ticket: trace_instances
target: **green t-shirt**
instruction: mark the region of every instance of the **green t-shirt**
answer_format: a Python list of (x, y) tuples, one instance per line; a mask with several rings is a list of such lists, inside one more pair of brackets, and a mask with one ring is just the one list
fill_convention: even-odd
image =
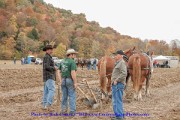
[(77, 70), (77, 68), (76, 64), (74, 60), (70, 58), (67, 58), (63, 59), (59, 67), (60, 71), (61, 69), (61, 74), (62, 78), (72, 78), (71, 75), (71, 71), (73, 70)]

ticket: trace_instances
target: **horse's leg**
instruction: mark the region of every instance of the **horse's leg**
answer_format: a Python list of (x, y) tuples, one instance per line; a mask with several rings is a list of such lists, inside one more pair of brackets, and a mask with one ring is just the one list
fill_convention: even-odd
[[(134, 100), (137, 100), (138, 96), (138, 91), (136, 91), (134, 90), (133, 96)], [(131, 76), (131, 80), (133, 83), (134, 85), (133, 75), (133, 73)]]
[(130, 75), (128, 72), (126, 79), (125, 91), (126, 90), (127, 91), (129, 81)]
[(126, 97), (128, 88), (130, 75), (128, 72), (126, 79), (126, 84), (123, 92), (123, 96)]
[(141, 95), (142, 86), (146, 78), (143, 74), (141, 77), (141, 82), (140, 80), (141, 83), (139, 85), (138, 96), (137, 100), (138, 98), (138, 101), (141, 101), (142, 99), (142, 93)]
[[(142, 99), (141, 89), (138, 91), (138, 97), (137, 98), (138, 101), (141, 101)], [(141, 87), (142, 88), (142, 87)]]
[(107, 94), (106, 91), (106, 84), (107, 78), (106, 77), (104, 78), (100, 78), (101, 87), (102, 95), (102, 99), (105, 99), (105, 94)]
[(137, 101), (137, 97), (138, 95), (136, 91), (134, 91), (133, 95), (135, 96), (133, 97), (135, 101), (136, 99)]
[(109, 95), (111, 95), (111, 76), (106, 77), (108, 78), (107, 89), (108, 96)]
[(150, 95), (149, 90), (149, 82), (151, 75), (149, 74), (146, 78), (146, 96), (149, 96)]

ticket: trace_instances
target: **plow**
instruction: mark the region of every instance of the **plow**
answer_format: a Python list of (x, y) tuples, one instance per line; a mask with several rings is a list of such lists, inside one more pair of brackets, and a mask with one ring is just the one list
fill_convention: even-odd
[[(90, 108), (95, 109), (102, 108), (102, 101), (101, 97), (102, 93), (99, 87), (97, 86), (96, 88), (92, 87), (93, 86), (91, 85), (95, 83), (92, 83), (89, 82), (85, 79), (83, 79), (79, 84), (78, 82), (78, 87), (76, 88), (77, 96), (77, 100), (76, 98), (77, 104), (77, 106), (79, 102), (80, 103)], [(58, 85), (57, 100), (55, 101), (58, 106), (60, 105), (61, 101), (61, 94), (62, 96), (61, 89), (61, 85)], [(97, 81), (95, 84), (98, 84)]]
[[(103, 104), (104, 100), (103, 98), (102, 100), (102, 95), (103, 93), (106, 97), (104, 98), (108, 98), (107, 97), (105, 92), (101, 90), (99, 82), (99, 77), (97, 76), (92, 76), (92, 74), (88, 75), (81, 71), (82, 73), (76, 76), (79, 78), (81, 78), (81, 80), (82, 81), (78, 82), (78, 85), (76, 89), (77, 95), (76, 102), (77, 100), (77, 106), (83, 106), (81, 105), (88, 107), (88, 108), (97, 109), (102, 108), (102, 102)], [(55, 101), (56, 105), (59, 106), (60, 106), (62, 93), (61, 92), (61, 85), (58, 84), (57, 97), (57, 99)], [(109, 99), (105, 99), (106, 100), (106, 104), (109, 100)], [(89, 80), (89, 79), (93, 79), (94, 80)], [(57, 74), (56, 74), (57, 76), (59, 75)], [(94, 81), (95, 80), (97, 81)]]

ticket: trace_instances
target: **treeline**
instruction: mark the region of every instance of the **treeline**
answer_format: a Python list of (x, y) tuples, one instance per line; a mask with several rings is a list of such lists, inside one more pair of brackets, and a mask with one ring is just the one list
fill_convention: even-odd
[(0, 3), (0, 50), (0, 59), (11, 59), (15, 56), (18, 58), (31, 54), (37, 55), (39, 57), (43, 56), (42, 48), (47, 44), (53, 44), (56, 48), (54, 51), (54, 56), (63, 57), (65, 52), (68, 48), (73, 48), (79, 52), (79, 57), (84, 57), (88, 58), (92, 57), (96, 57), (98, 58), (104, 55), (108, 55), (118, 49), (122, 49), (124, 50), (129, 48), (135, 46), (139, 49), (145, 51), (149, 49), (155, 51), (155, 54), (172, 55), (180, 55), (177, 47), (176, 50), (172, 50), (166, 42), (162, 40), (147, 40), (143, 41), (138, 38), (133, 38), (126, 35), (122, 35), (116, 31), (109, 27), (105, 28), (100, 27), (98, 23), (94, 21), (87, 21), (85, 14), (73, 14), (71, 11), (53, 7), (51, 4), (47, 4), (42, 1), (44, 0), (1, 0)]

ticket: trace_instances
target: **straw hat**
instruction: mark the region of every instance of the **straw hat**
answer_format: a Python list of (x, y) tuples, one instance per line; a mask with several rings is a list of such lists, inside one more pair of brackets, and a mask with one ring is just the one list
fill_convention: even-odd
[(77, 52), (73, 49), (68, 49), (66, 53), (66, 55), (73, 54), (77, 54), (79, 52)]

